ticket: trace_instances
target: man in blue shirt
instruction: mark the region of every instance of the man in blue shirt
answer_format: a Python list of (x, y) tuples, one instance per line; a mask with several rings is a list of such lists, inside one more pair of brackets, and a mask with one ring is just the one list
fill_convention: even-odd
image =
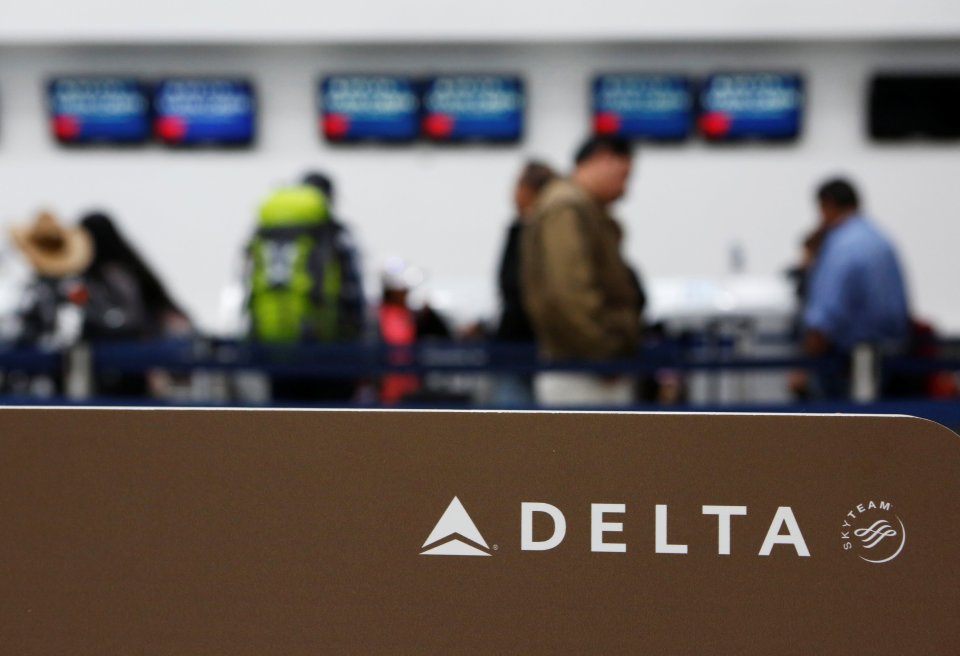
[[(809, 274), (807, 304), (803, 311), (804, 352), (811, 357), (830, 353), (849, 355), (857, 344), (867, 343), (889, 351), (897, 351), (906, 348), (909, 337), (909, 313), (904, 281), (896, 253), (890, 241), (864, 217), (860, 210), (857, 192), (847, 180), (835, 179), (822, 185), (817, 194), (822, 226), (827, 233)], [(843, 396), (845, 385), (833, 384), (822, 390), (828, 396)], [(801, 377), (793, 381), (795, 389), (803, 382)], [(834, 382), (844, 382), (834, 377)]]

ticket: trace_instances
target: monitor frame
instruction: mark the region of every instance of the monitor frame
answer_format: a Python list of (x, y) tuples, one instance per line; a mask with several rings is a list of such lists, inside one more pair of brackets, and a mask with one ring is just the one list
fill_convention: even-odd
[[(260, 102), (257, 86), (252, 76), (238, 75), (181, 75), (158, 76), (151, 79), (149, 86), (149, 96), (151, 115), (151, 133), (153, 141), (168, 149), (189, 151), (204, 150), (242, 151), (254, 149), (259, 143), (261, 127), (260, 122)], [(186, 142), (176, 142), (165, 139), (158, 134), (156, 122), (162, 117), (155, 104), (162, 84), (170, 82), (184, 82), (220, 82), (239, 83), (247, 86), (250, 93), (252, 120), (252, 130), (250, 140), (241, 142), (235, 142), (212, 140), (206, 140)]]
[[(150, 144), (153, 138), (152, 130), (154, 117), (152, 111), (151, 84), (139, 75), (122, 73), (76, 73), (59, 73), (46, 76), (42, 84), (47, 131), (54, 143), (63, 148), (80, 150), (97, 149), (108, 149), (131, 150), (138, 149)], [(128, 140), (118, 140), (107, 138), (89, 138), (70, 140), (60, 137), (53, 128), (53, 122), (57, 117), (54, 108), (53, 96), (55, 85), (62, 80), (69, 80), (81, 82), (90, 82), (114, 80), (133, 83), (143, 99), (146, 107), (144, 114), (146, 124), (142, 138)]]
[[(790, 145), (799, 142), (803, 137), (808, 105), (808, 97), (805, 73), (799, 70), (722, 69), (713, 71), (701, 78), (698, 83), (695, 96), (695, 106), (696, 110), (695, 129), (700, 139), (709, 144), (718, 146), (744, 144)], [(707, 135), (701, 123), (706, 113), (703, 101), (703, 94), (715, 78), (722, 76), (741, 76), (772, 76), (796, 80), (801, 97), (797, 108), (798, 119), (795, 131), (786, 135), (772, 135), (750, 134), (728, 137), (714, 138)]]

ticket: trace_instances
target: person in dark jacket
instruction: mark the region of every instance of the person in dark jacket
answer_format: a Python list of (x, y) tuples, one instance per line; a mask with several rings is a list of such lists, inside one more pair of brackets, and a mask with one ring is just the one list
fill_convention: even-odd
[(189, 335), (192, 331), (192, 324), (186, 313), (168, 292), (161, 280), (138, 252), (122, 235), (111, 218), (104, 213), (94, 212), (83, 217), (79, 224), (92, 238), (94, 249), (93, 260), (83, 275), (89, 293), (84, 326), (84, 338), (94, 340), (148, 340)]
[(516, 184), (514, 195), (517, 216), (507, 229), (507, 236), (498, 271), (498, 286), (502, 307), (501, 319), (495, 335), (497, 341), (516, 342), (532, 342), (535, 337), (523, 303), (523, 296), (521, 284), (520, 248), (522, 231), (532, 211), (541, 190), (556, 177), (555, 172), (547, 165), (537, 161), (531, 161), (526, 164)]
[[(308, 171), (301, 179), (301, 184), (312, 188), (322, 193), (326, 201), (328, 212), (328, 222), (333, 231), (334, 239), (334, 250), (341, 274), (341, 289), (338, 302), (342, 328), (341, 341), (358, 341), (365, 331), (366, 309), (359, 249), (352, 232), (335, 210), (336, 190), (333, 180), (328, 174), (320, 171)], [(344, 404), (352, 400), (361, 381), (353, 377), (343, 378), (328, 378), (317, 380), (274, 380), (274, 398), (279, 400), (319, 402), (337, 404)]]
[[(159, 277), (136, 249), (122, 234), (109, 216), (99, 211), (83, 216), (79, 224), (92, 238), (94, 255), (92, 261), (81, 277), (88, 293), (84, 311), (83, 338), (95, 342), (126, 341), (146, 341), (188, 336), (193, 333), (193, 325), (188, 315), (169, 293)], [(107, 396), (145, 396), (151, 391), (150, 376), (105, 369), (97, 373), (95, 384), (99, 394)]]
[(334, 231), (336, 253), (341, 263), (342, 289), (340, 301), (347, 325), (353, 329), (352, 338), (356, 339), (363, 333), (366, 307), (362, 277), (362, 268), (358, 246), (349, 227), (341, 219), (335, 209), (336, 190), (332, 179), (324, 173), (312, 170), (303, 176), (301, 183), (320, 191), (326, 199), (329, 215), (328, 220)]
[[(501, 302), (501, 317), (493, 338), (497, 343), (534, 344), (535, 335), (525, 308), (521, 278), (521, 242), (523, 230), (530, 217), (541, 190), (558, 176), (549, 166), (539, 161), (530, 161), (524, 167), (514, 189), (514, 199), (517, 215), (508, 228), (498, 271), (498, 289)], [(532, 402), (532, 382), (528, 376), (505, 375), (498, 378), (495, 389), (494, 402), (498, 405), (524, 405)]]

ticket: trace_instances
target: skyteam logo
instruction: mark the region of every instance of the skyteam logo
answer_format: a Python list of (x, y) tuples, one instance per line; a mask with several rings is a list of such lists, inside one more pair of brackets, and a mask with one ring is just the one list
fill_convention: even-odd
[(490, 548), (458, 498), (455, 496), (422, 546), (421, 555), (438, 556), (490, 556)]
[(847, 514), (841, 526), (841, 538), (844, 550), (854, 552), (865, 562), (879, 564), (890, 562), (899, 556), (903, 550), (906, 542), (906, 530), (903, 522), (898, 515), (894, 513), (892, 503), (885, 501), (876, 502), (871, 500), (858, 505)]

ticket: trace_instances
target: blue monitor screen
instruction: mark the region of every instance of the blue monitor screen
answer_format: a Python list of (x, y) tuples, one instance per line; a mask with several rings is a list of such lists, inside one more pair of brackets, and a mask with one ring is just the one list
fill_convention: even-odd
[(245, 146), (254, 142), (256, 127), (256, 101), (254, 91), (250, 81), (231, 79), (184, 79), (162, 80), (155, 86), (153, 100), (155, 133), (161, 142), (171, 145)]
[(700, 93), (701, 116), (699, 120), (701, 132), (707, 140), (722, 141), (746, 139), (771, 140), (790, 140), (798, 137), (801, 130), (804, 99), (803, 82), (799, 75), (791, 74), (742, 73), (727, 73), (710, 76), (705, 82)]
[(57, 141), (64, 144), (139, 144), (148, 140), (150, 133), (148, 102), (144, 86), (135, 79), (82, 77), (72, 78), (63, 77), (51, 80), (48, 85), (48, 103), (52, 132)]
[(521, 139), (524, 125), (524, 89), (522, 80), (515, 76), (473, 75), (446, 75), (427, 80), (424, 85), (423, 102), (424, 109), (423, 126), (424, 135), (431, 140), (444, 142), (457, 141), (477, 141), (514, 142)]
[(693, 123), (693, 98), (690, 80), (684, 76), (652, 74), (611, 74), (598, 76), (593, 82), (593, 108), (594, 130), (597, 134), (618, 136), (630, 139), (658, 141), (678, 141), (688, 137)]
[(406, 77), (379, 75), (337, 75), (323, 79), (320, 86), (321, 131), (327, 140), (333, 142), (371, 141), (392, 142), (408, 142), (417, 138), (419, 131), (419, 102), (413, 80)]

